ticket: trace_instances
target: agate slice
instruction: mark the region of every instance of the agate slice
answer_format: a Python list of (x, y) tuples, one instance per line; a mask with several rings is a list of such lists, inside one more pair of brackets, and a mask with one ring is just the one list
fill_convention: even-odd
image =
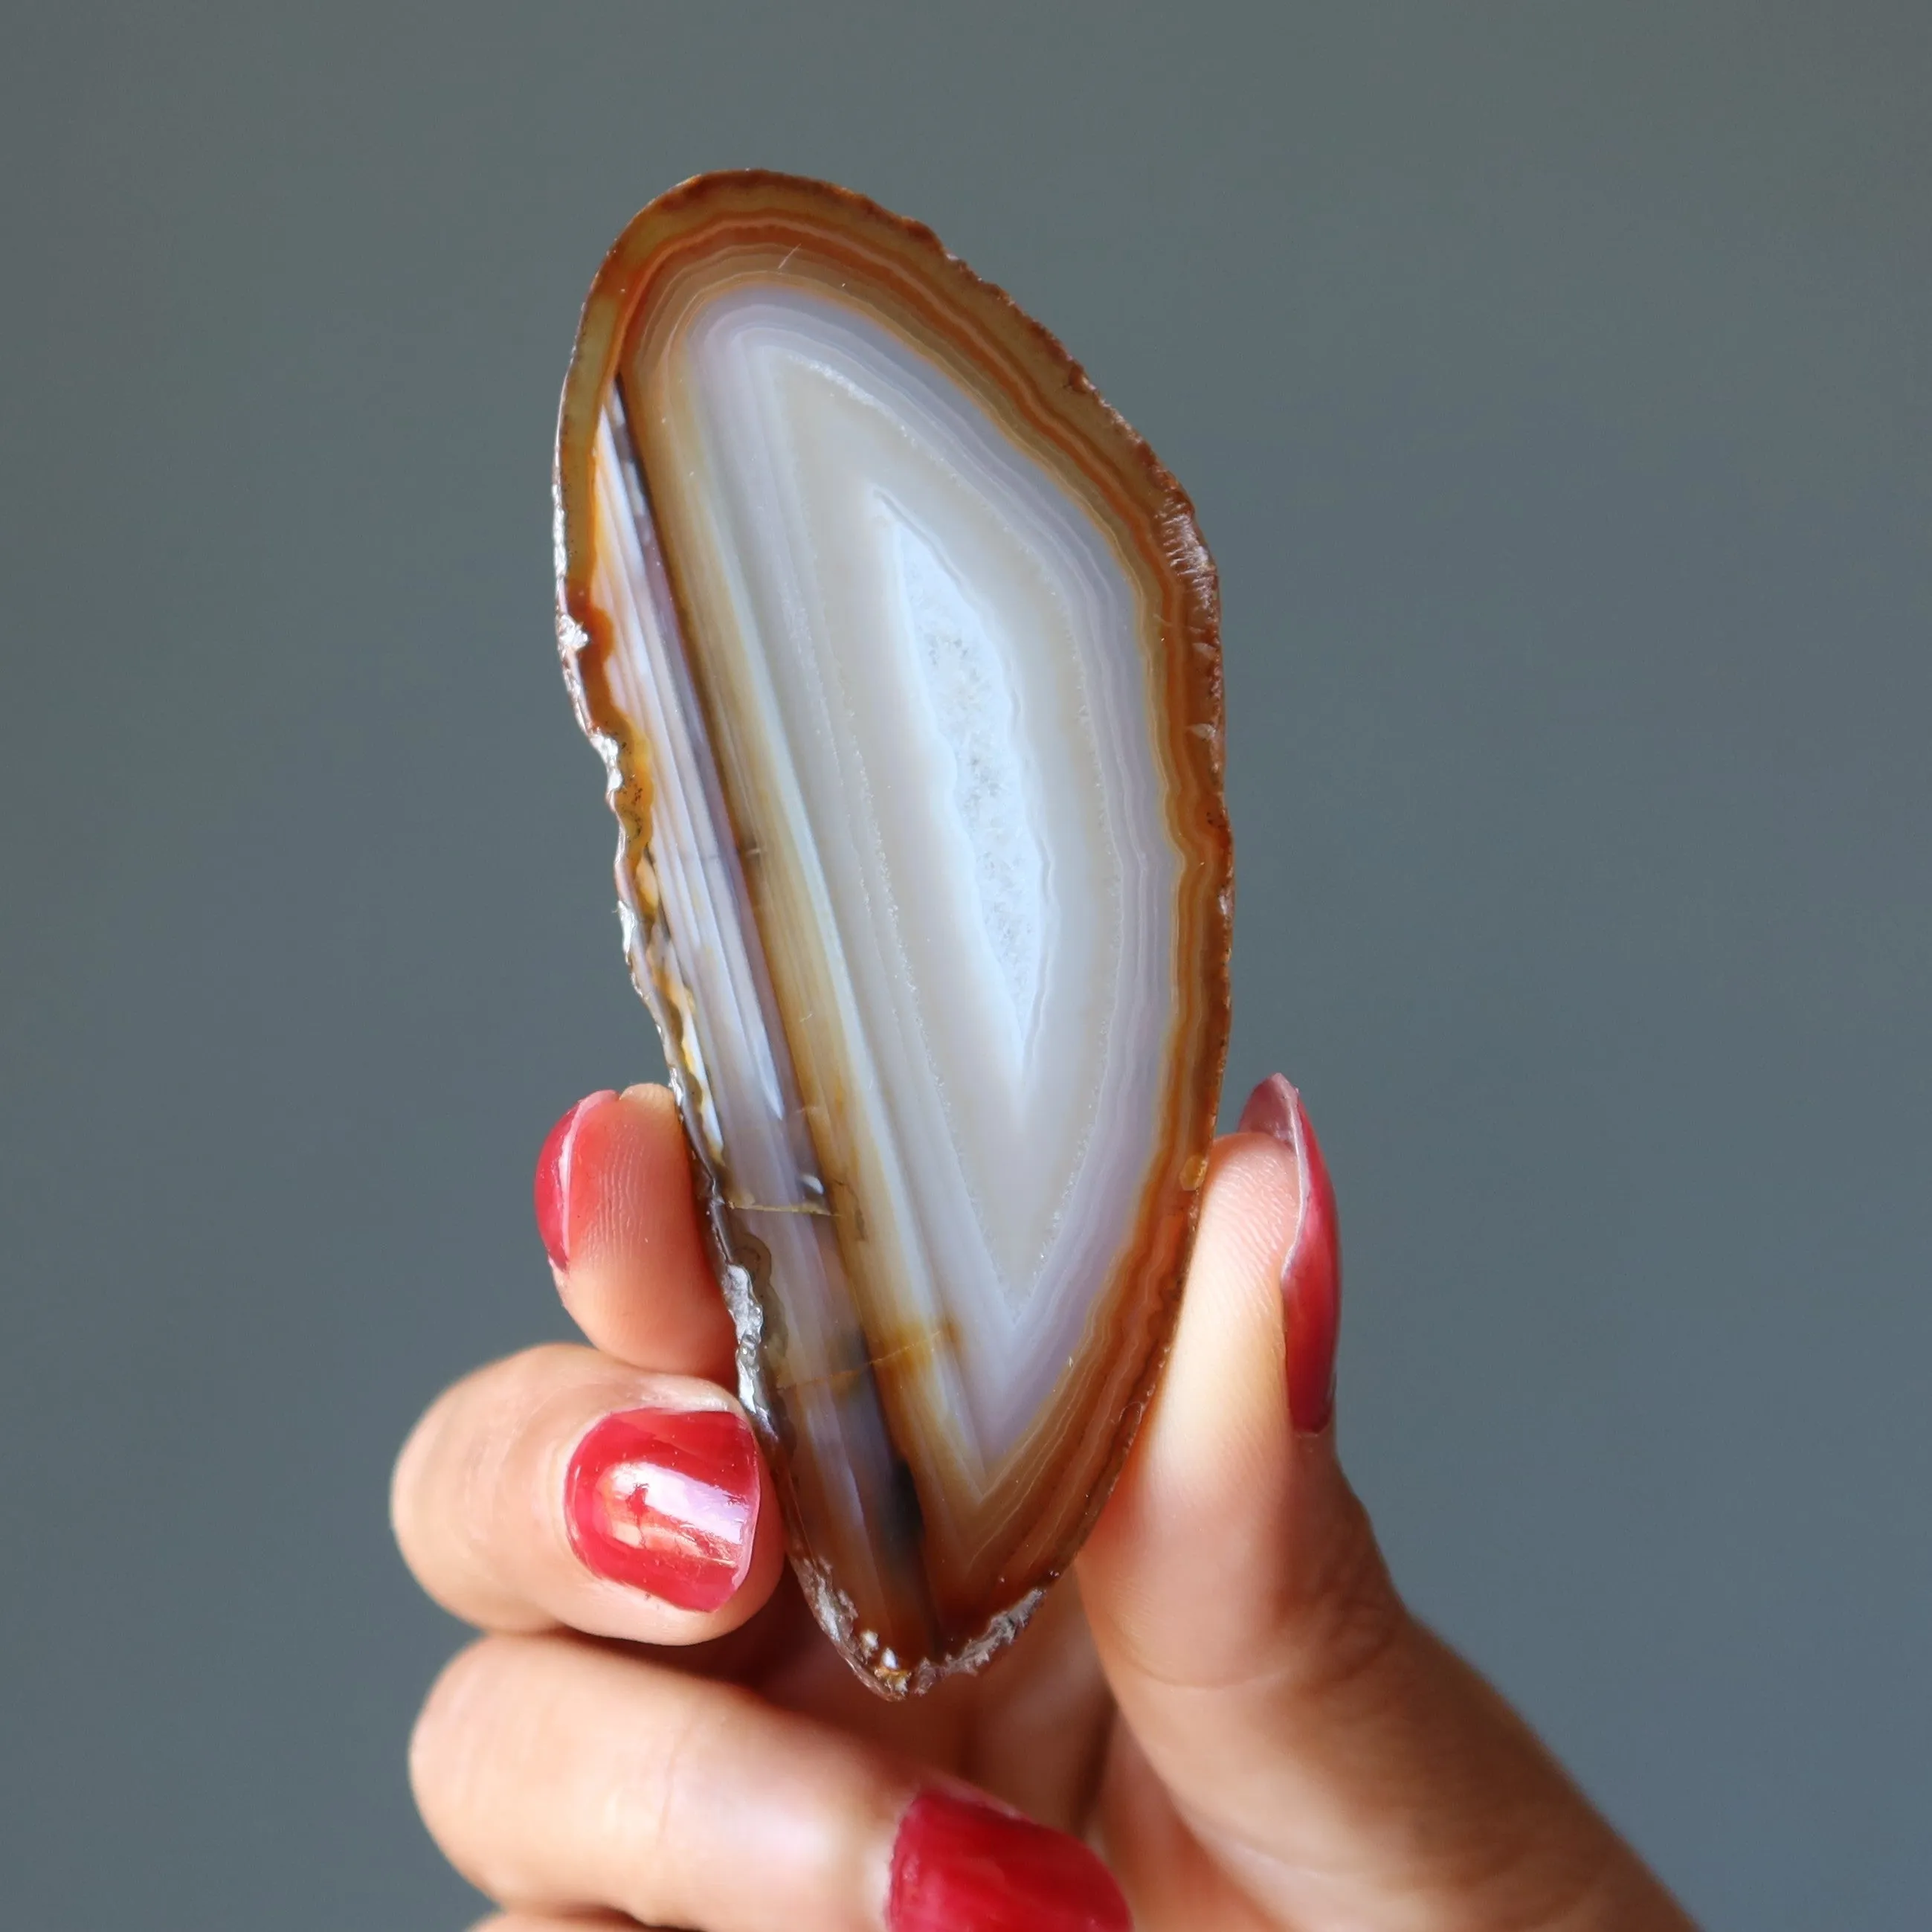
[(740, 1392), (771, 1453), (802, 1586), (825, 1630), (863, 1678), (899, 1696), (980, 1664), (1015, 1634), (1078, 1546), (1123, 1460), (1168, 1342), (1214, 1126), (1226, 1031), (1232, 855), (1221, 790), (1222, 734), (1216, 580), (1186, 496), (1053, 338), (916, 225), (824, 183), (736, 172), (688, 182), (640, 214), (611, 251), (590, 293), (563, 399), (556, 457), (560, 632), (566, 676), (619, 821), (620, 911), (633, 976), (658, 1025), (692, 1147), (716, 1265), (738, 1331)]

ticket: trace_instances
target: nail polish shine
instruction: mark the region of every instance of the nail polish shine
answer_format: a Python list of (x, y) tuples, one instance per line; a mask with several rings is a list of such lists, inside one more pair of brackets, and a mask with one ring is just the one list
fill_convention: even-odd
[(642, 1591), (681, 1609), (707, 1612), (721, 1608), (742, 1584), (752, 1562), (760, 1503), (758, 1454), (751, 1430), (731, 1410), (682, 1412), (645, 1408), (609, 1415), (590, 1430), (572, 1456), (566, 1480), (566, 1518), (573, 1546), (586, 1566), (598, 1576)]

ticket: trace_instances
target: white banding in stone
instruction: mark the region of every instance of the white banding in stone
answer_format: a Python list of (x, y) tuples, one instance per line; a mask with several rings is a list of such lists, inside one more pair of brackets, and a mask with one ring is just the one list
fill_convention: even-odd
[[(787, 284), (728, 281), (694, 303), (660, 344), (652, 446), (675, 470), (694, 656), (713, 700), (713, 754), (784, 924), (761, 941), (779, 980), (798, 962), (820, 1002), (804, 1020), (838, 1068), (841, 1103), (868, 1163), (859, 1202), (876, 1276), (891, 1282), (895, 1335), (920, 1339), (917, 1358), (896, 1366), (966, 1497), (994, 1484), (1040, 1420), (1129, 1238), (1159, 1144), (1160, 1082), (1174, 1014), (1174, 909), (1180, 859), (1167, 826), (1147, 609), (1131, 569), (1090, 512), (947, 372), (864, 312)], [(709, 1096), (738, 1191), (772, 1206), (802, 1202), (812, 1156), (783, 1132), (784, 1049), (761, 1047), (758, 976), (734, 968), (721, 892), (743, 892), (743, 877), (711, 843), (715, 827), (652, 842)], [(766, 1216), (788, 1348), (848, 1332), (823, 1216)], [(616, 694), (635, 716), (658, 705), (640, 679)], [(735, 1125), (725, 1114), (755, 1091), (761, 1118)], [(671, 877), (688, 862), (709, 882), (698, 895)]]

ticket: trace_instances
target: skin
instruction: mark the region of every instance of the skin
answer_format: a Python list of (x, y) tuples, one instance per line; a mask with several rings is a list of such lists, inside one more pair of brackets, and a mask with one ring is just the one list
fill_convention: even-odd
[(720, 1612), (688, 1612), (591, 1574), (572, 1552), (562, 1520), (563, 1474), (574, 1444), (601, 1416), (636, 1406), (730, 1407), (732, 1332), (704, 1259), (676, 1111), (664, 1089), (637, 1087), (587, 1116), (574, 1154), (569, 1260), (557, 1286), (590, 1346), (542, 1347), (476, 1372), (434, 1404), (404, 1448), (394, 1482), (394, 1521), (404, 1556), (432, 1598), (486, 1634), (454, 1660), (430, 1694), (414, 1733), (411, 1772), (426, 1823), (457, 1868), (505, 1909), (488, 1932), (653, 1924), (734, 1932), (884, 1932), (893, 1833), (920, 1788), (966, 1784), (1093, 1844), (1112, 1866), (1145, 1932), (1663, 1932), (1691, 1923), (1492, 1688), (1405, 1609), (1337, 1460), (1334, 1430), (1295, 1431), (1283, 1376), (1282, 1270), (1301, 1220), (1294, 1153), (1265, 1134), (1232, 1134), (1216, 1145), (1174, 1353), (1127, 1469), (1078, 1564), (1011, 1653), (986, 1675), (904, 1706), (882, 1702), (855, 1681), (813, 1626), (785, 1570), (776, 1508), (765, 1507), (746, 1582)]

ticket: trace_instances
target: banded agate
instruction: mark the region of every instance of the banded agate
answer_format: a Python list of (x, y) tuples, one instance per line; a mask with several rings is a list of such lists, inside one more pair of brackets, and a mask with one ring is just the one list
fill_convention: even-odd
[(715, 1261), (738, 1330), (740, 1392), (771, 1453), (800, 1582), (822, 1625), (866, 1682), (900, 1696), (982, 1662), (1014, 1634), (1077, 1547), (1124, 1458), (1168, 1340), (1213, 1128), (1226, 1037), (1232, 860), (1220, 784), (1222, 740), (1216, 582), (1185, 495), (1053, 338), (916, 226), (829, 184), (757, 172), (699, 177), (647, 207), (615, 245), (590, 292), (562, 405), (556, 467), (560, 633), (566, 677), (620, 824), (620, 907), (632, 975), (659, 1027), (694, 1153)]

